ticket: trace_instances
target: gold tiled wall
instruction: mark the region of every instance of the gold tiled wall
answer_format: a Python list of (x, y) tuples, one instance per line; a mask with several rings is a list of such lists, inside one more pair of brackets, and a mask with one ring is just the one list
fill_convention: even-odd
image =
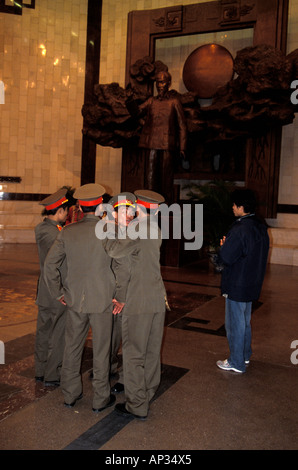
[(80, 183), (81, 143), (82, 118), (81, 112), (84, 96), (87, 12), (87, 0), (36, 0), (34, 9), (23, 8), (22, 15), (0, 13), (0, 78), (5, 84), (5, 104), (0, 105), (0, 176), (19, 176), (23, 179), (20, 184), (4, 184), (1, 189), (8, 192), (31, 193), (50, 193), (65, 185), (77, 187)]
[[(279, 191), (279, 198), (278, 202), (281, 204), (298, 204), (298, 117), (296, 113), (296, 118), (292, 124), (283, 127), (281, 159), (280, 166)], [(298, 0), (289, 0), (289, 12), (287, 54), (298, 48)]]

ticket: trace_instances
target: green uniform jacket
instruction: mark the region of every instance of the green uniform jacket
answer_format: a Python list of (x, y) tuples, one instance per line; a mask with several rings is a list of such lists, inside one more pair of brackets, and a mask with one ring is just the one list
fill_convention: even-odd
[[(85, 214), (83, 219), (76, 223), (68, 225), (61, 231), (49, 252), (45, 261), (44, 272), (45, 280), (53, 296), (58, 299), (64, 296), (67, 306), (78, 313), (99, 313), (103, 312), (112, 304), (112, 300), (115, 294), (115, 278), (111, 269), (111, 259), (104, 250), (102, 243), (95, 235), (95, 227), (99, 218), (92, 214)], [(63, 287), (60, 282), (59, 268), (66, 259), (67, 265), (67, 275)]]
[[(134, 240), (129, 238), (123, 239), (112, 239), (106, 238), (103, 242), (107, 253), (114, 259), (113, 268), (116, 278), (117, 283), (125, 292), (125, 279), (127, 284), (127, 290), (125, 304), (122, 314), (130, 315), (163, 312), (165, 309), (165, 303), (166, 293), (160, 270), (160, 257), (161, 233), (156, 223), (155, 232), (157, 237), (153, 239), (147, 238), (138, 238)], [(146, 233), (149, 228), (149, 217), (143, 221), (135, 223), (143, 226)]]
[[(59, 229), (56, 222), (46, 217), (42, 222), (35, 227), (35, 237), (38, 249), (40, 269), (40, 274), (38, 282), (37, 295), (36, 300), (36, 304), (45, 307), (53, 307), (57, 305), (57, 301), (52, 296), (45, 282), (43, 274), (44, 270), (44, 262), (48, 252), (53, 244), (56, 238), (59, 233)], [(65, 273), (65, 265), (61, 267), (61, 274), (64, 275)]]

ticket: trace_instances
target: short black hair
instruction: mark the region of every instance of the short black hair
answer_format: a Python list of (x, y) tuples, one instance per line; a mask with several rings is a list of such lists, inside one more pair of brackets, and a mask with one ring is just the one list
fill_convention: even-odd
[(243, 206), (245, 214), (246, 213), (252, 213), (255, 211), (257, 204), (257, 200), (255, 194), (252, 190), (248, 189), (237, 189), (231, 193), (231, 199), (233, 204), (234, 202), (237, 207)]
[(64, 208), (65, 209), (70, 207), (69, 204), (65, 203), (63, 204), (62, 204), (56, 208), (49, 210), (45, 209), (45, 208), (43, 209), (41, 215), (44, 216), (55, 215), (60, 208)]
[(83, 213), (86, 213), (95, 212), (98, 206), (99, 205), (88, 206), (84, 206), (82, 205), (80, 206)]

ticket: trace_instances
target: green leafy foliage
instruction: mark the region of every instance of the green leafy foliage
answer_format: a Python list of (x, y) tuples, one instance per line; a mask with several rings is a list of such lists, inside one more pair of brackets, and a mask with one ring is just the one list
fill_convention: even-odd
[(235, 189), (235, 185), (233, 182), (229, 182), (222, 180), (215, 180), (202, 184), (191, 184), (184, 187), (191, 189), (187, 194), (190, 200), (195, 203), (199, 203), (203, 204), (204, 244), (210, 251), (217, 251), (220, 245), (220, 239), (227, 234), (229, 228), (235, 219), (232, 210), (232, 204), (230, 196), (231, 192)]

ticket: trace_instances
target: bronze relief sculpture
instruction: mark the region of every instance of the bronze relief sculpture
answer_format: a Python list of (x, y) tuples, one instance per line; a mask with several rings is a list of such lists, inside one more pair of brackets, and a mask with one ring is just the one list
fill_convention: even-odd
[[(258, 45), (239, 50), (234, 60), (233, 69), (236, 76), (219, 88), (212, 98), (211, 106), (201, 107), (198, 101), (198, 94), (193, 91), (181, 94), (174, 90), (166, 89), (167, 99), (158, 100), (153, 97), (154, 79), (161, 72), (167, 71), (167, 66), (159, 61), (154, 61), (150, 56), (139, 60), (130, 67), (130, 83), (124, 88), (117, 83), (95, 85), (92, 101), (84, 104), (82, 111), (84, 118), (83, 133), (100, 145), (128, 149), (131, 156), (129, 172), (137, 171), (140, 163), (140, 154), (132, 149), (162, 150), (164, 158), (166, 151), (172, 154), (164, 159), (168, 166), (162, 170), (172, 182), (172, 171), (168, 170), (173, 157), (172, 140), (172, 128), (178, 138), (176, 142), (176, 152), (185, 151), (186, 132), (190, 143), (187, 152), (187, 158), (195, 160), (201, 157), (196, 153), (192, 154), (192, 142), (198, 142), (205, 147), (218, 143), (220, 146), (252, 137), (262, 138), (270, 129), (293, 122), (298, 105), (291, 101), (291, 83), (298, 78), (298, 48), (287, 55), (271, 46)], [(151, 185), (159, 192), (163, 183), (158, 181), (156, 174), (161, 172), (154, 166), (159, 159), (152, 152), (151, 159), (146, 150), (145, 177), (147, 188)], [(157, 149), (156, 138), (161, 139), (161, 129), (167, 127), (166, 138), (168, 148)], [(149, 109), (149, 103), (154, 104), (155, 117), (149, 112), (149, 120), (145, 120), (141, 112)], [(134, 102), (135, 112), (129, 107)], [(182, 132), (183, 120), (186, 126)], [(174, 115), (177, 122), (173, 124)], [(181, 108), (184, 116), (182, 120)], [(255, 171), (255, 167), (249, 171)]]
[[(298, 107), (291, 102), (291, 82), (298, 78), (298, 48), (286, 56), (280, 51), (270, 46), (264, 45), (259, 45), (239, 50), (234, 60), (234, 70), (237, 74), (237, 78), (229, 80), (227, 84), (219, 88), (214, 96), (210, 106), (201, 109), (195, 92), (189, 92), (181, 94), (173, 90), (169, 92), (179, 98), (183, 108), (188, 132), (198, 134), (198, 138), (207, 142), (214, 139), (222, 141), (230, 140), (239, 136), (249, 136), (262, 133), (273, 125), (284, 125), (293, 122)], [(117, 83), (95, 85), (92, 101), (84, 104), (82, 108), (82, 113), (85, 119), (83, 133), (101, 145), (107, 145), (115, 148), (124, 146), (132, 140), (138, 144), (142, 129), (141, 123), (132, 116), (126, 106), (126, 101), (133, 94), (139, 107), (144, 102), (153, 94), (153, 85), (156, 73), (167, 70), (167, 66), (146, 56), (131, 67), (131, 80), (125, 89)]]

